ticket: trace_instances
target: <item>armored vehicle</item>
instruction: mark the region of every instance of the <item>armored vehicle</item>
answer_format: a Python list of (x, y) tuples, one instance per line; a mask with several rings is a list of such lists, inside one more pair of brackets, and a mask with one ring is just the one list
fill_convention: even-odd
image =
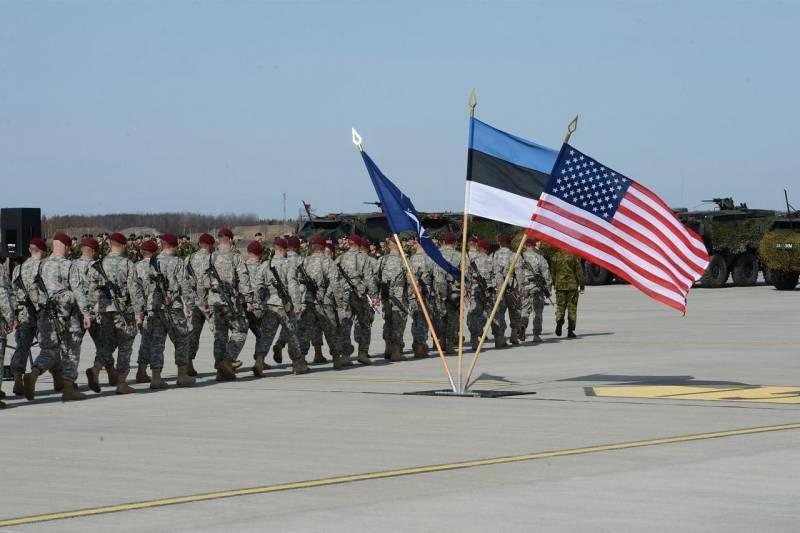
[(786, 216), (776, 218), (767, 232), (762, 239), (759, 248), (759, 257), (765, 267), (765, 276), (768, 282), (772, 284), (777, 290), (792, 290), (797, 286), (800, 275), (800, 210)]

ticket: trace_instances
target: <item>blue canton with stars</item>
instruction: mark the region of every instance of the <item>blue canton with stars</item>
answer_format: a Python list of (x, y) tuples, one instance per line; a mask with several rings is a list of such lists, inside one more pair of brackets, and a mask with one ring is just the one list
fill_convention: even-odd
[(551, 173), (551, 177), (544, 192), (561, 200), (610, 222), (613, 218), (624, 196), (631, 184), (630, 179), (606, 167), (568, 144), (564, 144)]

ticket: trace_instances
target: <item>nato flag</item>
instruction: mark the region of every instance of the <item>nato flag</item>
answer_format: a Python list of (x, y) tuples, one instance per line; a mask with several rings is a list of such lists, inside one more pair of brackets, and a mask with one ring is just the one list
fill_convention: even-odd
[(443, 256), (419, 220), (417, 213), (410, 199), (405, 195), (387, 178), (383, 174), (366, 152), (362, 151), (362, 156), (384, 212), (387, 217), (391, 231), (396, 234), (411, 231), (416, 233), (423, 248), (429, 257), (439, 266), (456, 279), (460, 278), (460, 272), (459, 268), (449, 263)]

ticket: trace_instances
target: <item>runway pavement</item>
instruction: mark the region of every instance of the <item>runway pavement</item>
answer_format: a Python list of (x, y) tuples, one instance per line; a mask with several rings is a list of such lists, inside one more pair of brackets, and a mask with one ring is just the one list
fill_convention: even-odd
[[(65, 404), (49, 392), (50, 378), (39, 380), (42, 393), (33, 404), (13, 397), (0, 416), (0, 531), (416, 531), (797, 531), (800, 514), (800, 291), (780, 292), (765, 286), (692, 291), (686, 317), (655, 303), (628, 286), (590, 287), (580, 303), (577, 341), (554, 337), (552, 307), (545, 308), (545, 343), (486, 352), (477, 364), (478, 388), (537, 393), (496, 399), (438, 397), (403, 394), (447, 387), (438, 359), (389, 364), (378, 358), (373, 366), (337, 371), (318, 366), (307, 376), (291, 376), (285, 364), (258, 381), (245, 371), (252, 358), (252, 338), (241, 355), (245, 364), (236, 383), (213, 382), (210, 334), (205, 333), (198, 359), (203, 377), (196, 388), (153, 392), (138, 384), (141, 393), (117, 398), (108, 387), (85, 402)], [(380, 321), (375, 322), (373, 353), (382, 352)], [(87, 335), (81, 367), (89, 366), (93, 345)], [(164, 370), (173, 383), (174, 364)]]

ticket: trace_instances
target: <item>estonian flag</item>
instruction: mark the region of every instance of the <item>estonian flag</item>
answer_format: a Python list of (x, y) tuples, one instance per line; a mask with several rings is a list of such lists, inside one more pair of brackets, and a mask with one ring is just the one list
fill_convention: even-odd
[(547, 183), (558, 155), (557, 151), (507, 133), (471, 117), (465, 204), (465, 213), (517, 226), (528, 227), (537, 202)]
[[(447, 261), (443, 256), (421, 223), (411, 200), (399, 190), (395, 184), (388, 179), (366, 153), (362, 151), (362, 156), (380, 201), (381, 207), (387, 218), (392, 233), (397, 234), (405, 232), (415, 232), (418, 236), (419, 241), (428, 256), (439, 266), (456, 279), (460, 278), (460, 269)], [(527, 215), (530, 221), (531, 212)]]

